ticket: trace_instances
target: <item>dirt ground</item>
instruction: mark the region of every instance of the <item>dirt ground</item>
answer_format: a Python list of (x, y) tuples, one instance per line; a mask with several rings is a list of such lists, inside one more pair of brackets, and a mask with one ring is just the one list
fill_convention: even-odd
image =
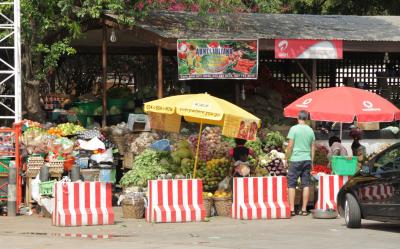
[[(400, 225), (364, 221), (362, 229), (351, 230), (344, 227), (344, 219), (324, 220), (318, 220), (311, 217), (303, 217), (297, 216), (287, 220), (266, 220), (244, 221), (221, 217), (212, 217), (209, 222), (177, 224), (150, 224), (142, 220), (129, 220), (121, 218), (121, 209), (116, 207), (116, 224), (109, 226), (100, 226), (61, 228), (52, 226), (50, 218), (43, 218), (36, 216), (0, 217), (0, 248), (9, 249), (19, 248), (40, 249), (50, 248), (55, 249), (72, 248), (76, 247), (85, 248), (172, 248), (176, 249), (185, 248), (292, 248), (301, 249), (360, 248), (398, 249), (400, 244)], [(88, 238), (76, 238), (76, 236), (83, 236)], [(95, 236), (107, 238), (92, 238)]]

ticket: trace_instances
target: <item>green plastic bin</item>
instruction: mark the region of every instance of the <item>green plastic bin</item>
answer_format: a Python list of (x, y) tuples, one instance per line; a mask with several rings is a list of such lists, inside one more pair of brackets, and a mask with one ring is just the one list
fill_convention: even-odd
[(348, 157), (340, 156), (333, 156), (332, 159), (332, 170), (333, 174), (347, 176), (352, 176), (356, 173), (357, 169), (357, 157), (353, 157), (349, 160)]
[(95, 101), (91, 102), (85, 101), (83, 102), (76, 102), (75, 105), (77, 107), (80, 109), (84, 110), (86, 113), (86, 115), (93, 115), (96, 109), (100, 106), (101, 106), (101, 101)]
[(56, 180), (51, 180), (53, 181), (40, 182), (39, 185), (39, 191), (41, 195), (45, 195), (49, 196), (53, 195), (53, 189), (54, 185), (56, 182)]
[(77, 118), (77, 119), (82, 126), (85, 127), (87, 126), (87, 117), (89, 116), (85, 115), (79, 115), (78, 113)]
[(9, 167), (10, 161), (12, 160), (11, 158), (3, 157), (4, 158), (0, 158), (0, 173), (8, 173), (8, 168), (5, 167)]
[(108, 98), (107, 101), (107, 107), (108, 111), (112, 106), (114, 106), (118, 107), (121, 111), (125, 108), (126, 104), (130, 99), (124, 98)]

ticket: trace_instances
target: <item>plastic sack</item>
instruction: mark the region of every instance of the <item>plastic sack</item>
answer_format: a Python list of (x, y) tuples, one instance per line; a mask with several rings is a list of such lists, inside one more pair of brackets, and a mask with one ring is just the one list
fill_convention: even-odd
[(105, 150), (105, 145), (99, 138), (95, 137), (88, 141), (80, 140), (78, 140), (79, 145), (81, 149), (86, 150), (92, 151), (95, 150)]
[(232, 179), (232, 178), (227, 176), (227, 177), (223, 178), (225, 179), (221, 181), (218, 185), (218, 191), (230, 192), (232, 187), (231, 185)]
[(94, 154), (89, 158), (97, 163), (106, 162), (113, 162), (113, 151), (112, 149), (108, 149), (104, 153), (98, 154)]

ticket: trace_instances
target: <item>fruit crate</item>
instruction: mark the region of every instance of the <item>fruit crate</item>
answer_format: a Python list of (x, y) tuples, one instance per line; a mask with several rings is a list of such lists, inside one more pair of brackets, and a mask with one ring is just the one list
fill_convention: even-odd
[(39, 191), (41, 195), (52, 196), (53, 194), (54, 189), (54, 185), (56, 182), (56, 180), (52, 180), (52, 181), (41, 182), (39, 185)]
[(44, 164), (44, 158), (40, 156), (32, 156), (28, 158), (27, 167), (27, 176), (30, 177), (36, 177), (39, 172), (41, 168)]
[(356, 173), (357, 169), (357, 157), (351, 157), (337, 156), (333, 156), (332, 159), (332, 170), (333, 174), (347, 176), (352, 176)]
[(50, 175), (51, 174), (62, 174), (64, 171), (64, 160), (52, 160), (54, 161), (49, 161), (48, 166)]

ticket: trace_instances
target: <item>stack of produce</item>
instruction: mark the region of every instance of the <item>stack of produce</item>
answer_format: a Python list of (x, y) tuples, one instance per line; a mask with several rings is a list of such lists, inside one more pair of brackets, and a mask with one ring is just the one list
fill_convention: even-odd
[(262, 135), (264, 136), (260, 138), (265, 145), (264, 150), (267, 153), (271, 152), (273, 150), (277, 150), (278, 152), (282, 152), (283, 150), (283, 146), (285, 141), (285, 137), (278, 131), (274, 132), (268, 132)]
[(263, 145), (260, 139), (258, 138), (254, 141), (248, 141), (245, 145), (247, 148), (252, 149), (256, 157), (258, 157), (265, 153), (263, 153)]
[(188, 141), (182, 140), (182, 141), (177, 143), (175, 146), (175, 151), (171, 152), (172, 165), (170, 168), (172, 173), (179, 174), (177, 173), (182, 173), (185, 175), (193, 172), (188, 172), (192, 164), (192, 160), (193, 156), (191, 151), (190, 149), (190, 145)]
[(148, 148), (149, 148), (151, 144), (153, 144), (157, 139), (158, 141), (159, 137), (157, 133), (146, 132), (142, 132), (139, 137), (134, 140), (130, 147), (132, 153), (133, 151), (134, 155), (138, 155), (140, 154)]
[(328, 159), (328, 152), (329, 152), (327, 148), (324, 145), (318, 144), (317, 143), (315, 153), (313, 165), (318, 165), (327, 166), (329, 162)]
[(135, 157), (133, 169), (129, 171), (121, 178), (120, 183), (122, 187), (131, 187), (129, 186), (146, 187), (148, 182), (146, 181), (156, 179), (162, 174), (168, 173), (168, 169), (161, 162), (166, 158), (167, 162), (169, 157), (168, 153), (159, 152), (149, 149), (148, 149), (139, 155)]
[(259, 174), (260, 173), (265, 173), (265, 170), (267, 170), (271, 176), (285, 176), (287, 173), (286, 163), (285, 158), (285, 154), (277, 151), (278, 150), (272, 150), (271, 152), (259, 158), (259, 167), (265, 168), (263, 169), (258, 169)]
[(22, 137), (22, 141), (26, 148), (29, 154), (31, 154), (38, 153), (38, 154), (47, 152), (47, 145), (49, 141), (49, 136), (51, 135), (48, 135), (45, 129), (37, 127), (33, 127), (29, 128), (24, 132)]
[(63, 136), (67, 136), (74, 135), (85, 130), (85, 128), (79, 125), (76, 125), (72, 123), (65, 123), (64, 124), (60, 124), (56, 127), (57, 129), (57, 130), (61, 131), (61, 135)]
[[(207, 127), (203, 130), (200, 142), (199, 151), (199, 158), (202, 160), (210, 160), (216, 158), (221, 158), (229, 156), (229, 151), (230, 145), (227, 141), (223, 141), (222, 136), (222, 131), (220, 127)], [(198, 135), (191, 135), (188, 140), (191, 144), (192, 151), (196, 152), (198, 140)]]
[(231, 165), (228, 159), (224, 158), (220, 158), (222, 159), (213, 159), (207, 162), (201, 161), (198, 166), (197, 173), (196, 177), (199, 178), (203, 179), (203, 187), (204, 191), (214, 191), (218, 188), (218, 184), (227, 176), (229, 175), (229, 170), (230, 172)]
[(311, 174), (313, 175), (324, 174), (330, 175), (332, 173), (331, 168), (330, 170), (327, 166), (321, 165), (314, 165), (312, 168)]

